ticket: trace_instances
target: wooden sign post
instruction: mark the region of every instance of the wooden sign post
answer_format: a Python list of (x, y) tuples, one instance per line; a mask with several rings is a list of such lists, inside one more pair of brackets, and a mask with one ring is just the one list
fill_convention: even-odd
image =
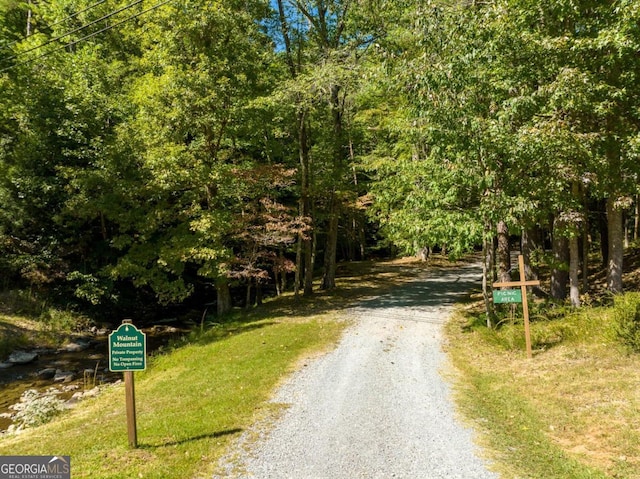
[(524, 325), (527, 357), (532, 359), (532, 352), (530, 332), (529, 321), (529, 317), (527, 297), (527, 286), (539, 286), (540, 282), (536, 280), (531, 280), (527, 281), (525, 277), (524, 259), (523, 255), (518, 255), (520, 280), (513, 282), (499, 282), (493, 283), (492, 287), (520, 287), (521, 297), (523, 307)]
[(137, 425), (135, 401), (135, 396), (134, 375), (133, 371), (124, 371), (125, 391), (125, 399), (127, 423), (127, 430), (129, 445), (132, 448), (137, 448)]
[(146, 366), (146, 335), (132, 324), (132, 320), (123, 320), (120, 327), (109, 335), (109, 370), (114, 371), (120, 371), (124, 373), (125, 389), (125, 397), (129, 446), (133, 448), (137, 448), (137, 432), (135, 402), (134, 371), (144, 370)]

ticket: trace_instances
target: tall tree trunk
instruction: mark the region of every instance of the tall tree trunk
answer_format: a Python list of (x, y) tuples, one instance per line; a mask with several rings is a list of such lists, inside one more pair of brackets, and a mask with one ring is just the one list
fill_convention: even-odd
[(626, 250), (629, 247), (630, 243), (630, 237), (631, 231), (630, 231), (628, 219), (626, 214), (623, 210), (623, 246)]
[(579, 262), (580, 248), (579, 243), (578, 230), (576, 229), (571, 236), (569, 240), (569, 250), (570, 264), (569, 268), (570, 298), (571, 305), (574, 307), (580, 307), (579, 273)]
[(220, 278), (216, 281), (217, 303), (217, 315), (223, 315), (231, 311), (232, 304), (228, 281), (227, 278)]
[(256, 282), (256, 297), (255, 304), (260, 307), (263, 303), (263, 289), (262, 284), (259, 279)]
[[(335, 279), (337, 263), (337, 250), (339, 226), (339, 221), (341, 209), (341, 199), (336, 195), (335, 188), (331, 195), (329, 208), (329, 221), (324, 254), (324, 268), (322, 284), (322, 289), (327, 290), (335, 288)], [(345, 146), (343, 130), (343, 108), (340, 99), (340, 93), (341, 89), (340, 85), (335, 84), (331, 86), (329, 105), (332, 113), (334, 142), (333, 147), (333, 179), (338, 183), (342, 183), (343, 179), (345, 157), (344, 159)]]
[[(312, 216), (310, 193), (310, 159), (309, 142), (306, 116), (304, 112), (300, 112), (298, 118), (298, 134), (301, 187), (300, 208), (300, 214), (310, 222), (313, 231), (314, 223)], [(304, 263), (304, 273), (303, 296), (310, 296), (313, 292), (313, 242), (311, 232), (306, 232), (302, 241), (302, 255)]]
[(582, 226), (582, 287), (584, 292), (587, 292), (589, 288), (589, 246), (590, 248), (589, 231), (590, 226), (589, 217), (589, 209), (585, 194), (585, 199), (583, 207), (584, 209), (584, 216)]
[(552, 242), (553, 265), (551, 275), (551, 297), (556, 300), (561, 301), (565, 301), (567, 294), (569, 248), (568, 241), (564, 234), (565, 224), (556, 216), (553, 221)]
[[(580, 307), (580, 292), (579, 277), (580, 255), (580, 227), (582, 224), (580, 213), (575, 212), (570, 226), (569, 249), (569, 296), (571, 305), (576, 308)], [(572, 195), (574, 198), (580, 196), (580, 184), (574, 180), (571, 185)]]
[(634, 240), (638, 240), (640, 235), (640, 195), (636, 195), (635, 200), (635, 205), (634, 228)]
[(252, 285), (252, 281), (250, 277), (247, 280), (246, 290), (245, 309), (250, 309), (252, 305), (251, 302)]
[(607, 211), (606, 200), (599, 200), (597, 203), (597, 223), (600, 240), (600, 246), (602, 261), (602, 269), (606, 270), (608, 268), (609, 246), (609, 239), (608, 222), (606, 212)]
[(313, 238), (315, 235), (315, 230), (309, 239), (305, 240), (304, 245), (304, 271), (303, 296), (309, 296), (313, 294), (313, 283), (314, 261), (314, 242)]
[[(311, 231), (313, 232), (314, 223), (311, 213), (310, 182), (310, 163), (309, 136), (307, 122), (307, 112), (298, 101), (297, 105), (299, 109), (297, 118), (298, 140), (298, 147), (300, 166), (300, 179), (301, 195), (299, 203), (299, 209), (301, 216), (311, 221)], [(308, 233), (299, 235), (299, 240), (296, 258), (296, 273), (294, 290), (296, 297), (302, 284), (304, 296), (310, 296), (313, 292), (313, 265), (314, 245), (311, 236), (316, 233)], [(283, 0), (277, 0), (280, 27), (285, 47), (285, 58), (291, 78), (295, 81), (301, 69), (302, 53), (299, 47), (296, 56), (293, 50), (288, 20)]]
[(343, 250), (342, 257), (348, 261), (356, 261), (356, 223), (355, 216), (353, 212), (348, 214), (348, 222), (346, 227), (345, 238), (345, 242), (342, 246)]
[(298, 298), (301, 282), (301, 275), (304, 269), (303, 258), (303, 233), (299, 233), (296, 248), (296, 264), (294, 276), (294, 297)]
[(535, 226), (531, 227), (523, 228), (521, 239), (521, 251), (524, 259), (525, 271), (525, 277), (529, 279), (538, 279), (539, 275), (539, 267), (532, 265), (532, 257), (535, 251), (539, 250), (541, 247), (541, 240), (540, 229)]
[(349, 216), (348, 241), (348, 248), (346, 257), (351, 261), (363, 260), (364, 258), (363, 230), (361, 226), (361, 214), (356, 210), (352, 210)]
[[(364, 226), (366, 222), (361, 211), (356, 208), (355, 207), (353, 215), (353, 239), (358, 249), (357, 254), (358, 254), (357, 259), (361, 260), (365, 260), (366, 231)], [(349, 141), (349, 158), (352, 165), (354, 165), (356, 160), (354, 150), (352, 138), (350, 136)], [(353, 183), (356, 188), (356, 194), (358, 191), (358, 181), (357, 170), (355, 166), (352, 166)]]
[(622, 293), (623, 289), (622, 275), (623, 265), (623, 212), (621, 207), (617, 206), (615, 197), (609, 197), (606, 203), (607, 213), (608, 237), (608, 257), (607, 280), (608, 289), (614, 294)]
[[(525, 273), (525, 278), (536, 280), (539, 278), (539, 267), (534, 258), (539, 259), (539, 251), (544, 250), (543, 241), (543, 232), (540, 226), (536, 225), (527, 227), (522, 230), (521, 249), (524, 261)], [(532, 286), (528, 288), (536, 295), (540, 297), (545, 297), (546, 293), (538, 286)]]
[(365, 260), (366, 254), (366, 241), (365, 220), (360, 221), (358, 233), (359, 244), (360, 260)]
[(485, 305), (486, 324), (488, 328), (491, 328), (494, 315), (494, 312), (492, 300), (492, 284), (494, 280), (494, 243), (492, 235), (492, 228), (490, 222), (485, 222), (483, 238), (483, 272), (482, 283), (483, 297)]
[(281, 274), (281, 292), (283, 293), (286, 291), (287, 287), (287, 275), (286, 271), (282, 271)]
[(310, 236), (305, 245), (305, 253), (304, 260), (305, 264), (304, 287), (303, 292), (305, 296), (309, 296), (313, 294), (313, 276), (315, 264), (315, 257), (317, 245), (317, 232), (313, 224), (313, 219), (316, 215), (314, 209), (310, 207), (310, 216), (312, 219), (312, 227)]
[(283, 0), (277, 0), (277, 3), (279, 15), (280, 27), (284, 42), (286, 55), (285, 58), (292, 78), (296, 78), (297, 74), (297, 70), (292, 49), (291, 38), (289, 32), (289, 26), (283, 2)]
[(326, 241), (324, 255), (324, 270), (322, 284), (322, 290), (329, 290), (335, 288), (336, 264), (336, 256), (338, 233), (339, 219), (337, 199), (333, 195), (332, 198), (330, 208), (329, 224)]
[(497, 238), (498, 242), (496, 255), (498, 275), (498, 280), (501, 282), (506, 282), (511, 281), (510, 271), (511, 267), (510, 262), (509, 232), (507, 224), (503, 221), (497, 223)]
[(284, 252), (282, 246), (278, 250), (278, 257), (277, 266), (274, 270), (275, 284), (277, 297), (284, 293), (286, 286), (286, 280), (285, 278), (286, 274), (286, 270), (284, 266), (285, 262), (284, 256)]
[[(300, 287), (302, 287), (304, 296), (311, 296), (313, 293), (313, 279), (314, 261), (315, 239), (315, 229), (310, 232), (305, 233), (300, 233), (296, 253), (296, 269), (295, 274), (294, 297), (299, 294)], [(283, 292), (286, 284), (286, 277), (283, 273)]]
[(32, 32), (32, 15), (31, 4), (32, 4), (31, 0), (28, 0), (27, 22), (26, 23), (26, 37), (30, 36)]
[(582, 285), (583, 291), (587, 292), (589, 288), (589, 251), (590, 247), (589, 234), (589, 226), (587, 216), (589, 215), (585, 215), (585, 221), (583, 225), (582, 232)]
[(281, 250), (280, 254), (282, 259), (282, 269), (280, 272), (280, 276), (281, 284), (280, 289), (281, 293), (284, 293), (287, 289), (287, 272), (285, 266), (284, 256), (284, 252)]

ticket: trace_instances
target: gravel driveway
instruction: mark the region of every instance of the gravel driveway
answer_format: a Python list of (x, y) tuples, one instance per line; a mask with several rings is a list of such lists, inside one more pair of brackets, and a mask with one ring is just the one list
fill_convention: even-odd
[(346, 313), (354, 319), (335, 350), (313, 361), (294, 375), (278, 392), (273, 401), (290, 405), (273, 427), (246, 451), (240, 453), (223, 477), (270, 479), (353, 479), (357, 478), (448, 479), (484, 479), (499, 477), (487, 470), (472, 441), (472, 432), (457, 420), (448, 386), (439, 373), (447, 363), (441, 348), (443, 323), (448, 317), (452, 304), (466, 292), (479, 285), (481, 273), (480, 265), (470, 265), (453, 269), (424, 272), (420, 278), (394, 289), (391, 293), (364, 302)]

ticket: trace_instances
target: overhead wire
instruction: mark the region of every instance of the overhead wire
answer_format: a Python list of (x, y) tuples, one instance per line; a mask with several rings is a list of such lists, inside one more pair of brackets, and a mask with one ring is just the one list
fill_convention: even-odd
[[(86, 7), (85, 8), (51, 24), (46, 24), (47, 28), (51, 28), (67, 21), (98, 6), (107, 0), (100, 0), (93, 4)], [(27, 39), (27, 37), (21, 39), (13, 41), (5, 45), (0, 45), (0, 49), (7, 49), (16, 44)]]
[[(128, 17), (116, 23), (73, 41), (35, 57), (19, 62), (0, 70), (1, 73), (21, 65), (27, 64), (50, 55), (60, 50), (70, 47), (104, 32), (112, 29), (140, 16), (158, 8), (175, 0), (163, 0), (163, 1), (135, 14)], [(137, 0), (138, 3), (143, 0)]]
[(99, 0), (99, 1), (91, 5), (60, 20), (49, 25), (49, 27), (52, 27), (65, 22), (68, 20), (73, 18), (94, 8), (105, 2), (107, 0)]
[(50, 39), (45, 42), (6, 58), (5, 62), (19, 57), (44, 47), (59, 40), (68, 36), (86, 29), (87, 28), (135, 6), (141, 3), (144, 0), (134, 0), (133, 2), (127, 5), (109, 13), (87, 24), (83, 25), (63, 34)]

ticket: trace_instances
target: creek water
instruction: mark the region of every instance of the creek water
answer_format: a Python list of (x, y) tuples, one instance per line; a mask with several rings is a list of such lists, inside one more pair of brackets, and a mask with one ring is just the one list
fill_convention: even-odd
[[(33, 389), (43, 392), (50, 388), (55, 388), (61, 391), (60, 398), (67, 399), (77, 391), (89, 390), (98, 385), (112, 383), (123, 378), (123, 372), (109, 372), (108, 343), (108, 334), (83, 338), (89, 342), (89, 347), (81, 351), (72, 352), (61, 349), (56, 350), (34, 348), (30, 350), (38, 353), (38, 357), (33, 361), (27, 364), (18, 364), (6, 369), (0, 369), (0, 414), (16, 412), (9, 407), (20, 401), (20, 397), (26, 390)], [(146, 334), (147, 344), (147, 355), (188, 331), (177, 327), (163, 327), (154, 326), (140, 329)], [(53, 369), (73, 373), (73, 379), (65, 382), (42, 378), (38, 373), (47, 369)], [(0, 416), (0, 433), (6, 430), (12, 423), (11, 419)]]

